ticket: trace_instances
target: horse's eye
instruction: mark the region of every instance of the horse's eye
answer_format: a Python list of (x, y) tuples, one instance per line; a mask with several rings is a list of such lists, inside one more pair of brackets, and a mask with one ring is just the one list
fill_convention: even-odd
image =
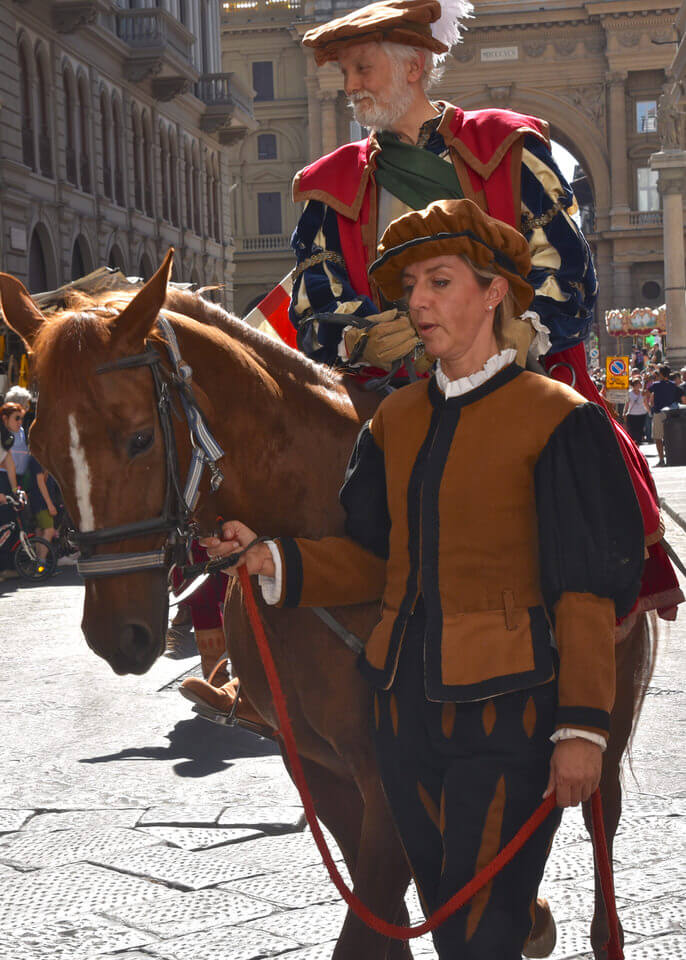
[(150, 448), (152, 444), (154, 436), (153, 430), (142, 430), (133, 434), (130, 438), (128, 444), (128, 452), (130, 457), (134, 457)]

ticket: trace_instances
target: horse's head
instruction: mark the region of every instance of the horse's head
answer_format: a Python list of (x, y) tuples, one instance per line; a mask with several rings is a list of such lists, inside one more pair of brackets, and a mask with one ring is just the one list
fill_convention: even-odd
[[(21, 283), (7, 274), (0, 274), (0, 301), (7, 322), (26, 342), (39, 390), (38, 412), (30, 434), (32, 453), (59, 482), (70, 515), (81, 534), (161, 516), (165, 495), (165, 451), (150, 368), (119, 369), (97, 372), (104, 363), (142, 353), (164, 301), (172, 264), (171, 249), (159, 270), (135, 296), (110, 297), (105, 305), (65, 310), (51, 318), (45, 318)], [(167, 620), (167, 575), (164, 568), (87, 580), (83, 624), (87, 644), (120, 674), (145, 672), (163, 649)], [(167, 536), (160, 532), (143, 537), (125, 539), (94, 548), (94, 553), (131, 553), (161, 549)]]

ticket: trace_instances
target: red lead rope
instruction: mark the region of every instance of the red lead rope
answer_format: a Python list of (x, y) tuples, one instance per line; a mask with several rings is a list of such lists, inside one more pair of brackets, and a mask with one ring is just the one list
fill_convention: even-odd
[[(241, 566), (238, 571), (250, 621), (273, 699), (280, 728), (278, 732), (284, 743), (294, 781), (299, 792), (309, 826), (320, 854), (332, 881), (342, 898), (359, 919), (379, 934), (398, 940), (410, 940), (432, 932), (469, 901), (480, 890), (493, 879), (516, 854), (554, 809), (556, 802), (555, 795), (546, 798), (512, 839), (486, 867), (481, 870), (423, 923), (409, 927), (393, 924), (377, 916), (348, 888), (335, 863), (319, 824), (311, 795), (308, 788), (298, 753), (284, 695), (254, 596), (250, 579), (245, 566)], [(623, 960), (624, 956), (620, 943), (612, 874), (604, 830), (600, 792), (596, 790), (592, 797), (593, 839), (596, 863), (609, 922), (610, 938), (607, 946), (608, 960)]]

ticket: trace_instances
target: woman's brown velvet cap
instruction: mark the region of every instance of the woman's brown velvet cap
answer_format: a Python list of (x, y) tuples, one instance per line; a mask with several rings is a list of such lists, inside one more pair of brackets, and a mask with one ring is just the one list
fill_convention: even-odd
[(492, 269), (506, 278), (520, 313), (526, 312), (533, 299), (534, 291), (526, 279), (531, 269), (531, 259), (527, 240), (515, 228), (484, 213), (478, 205), (469, 199), (448, 199), (434, 202), (424, 209), (410, 212), (391, 222), (383, 235), (378, 248), (378, 259), (371, 265), (369, 272), (386, 298), (392, 302), (403, 298), (401, 275), (403, 269), (410, 264), (440, 256), (465, 256), (477, 267)]
[(320, 66), (328, 61), (335, 61), (343, 47), (358, 43), (373, 42), (392, 42), (427, 49), (435, 53), (445, 53), (450, 48), (433, 37), (430, 24), (439, 20), (441, 16), (441, 6), (439, 0), (381, 0), (308, 31), (303, 38), (303, 45), (314, 49), (316, 63)]

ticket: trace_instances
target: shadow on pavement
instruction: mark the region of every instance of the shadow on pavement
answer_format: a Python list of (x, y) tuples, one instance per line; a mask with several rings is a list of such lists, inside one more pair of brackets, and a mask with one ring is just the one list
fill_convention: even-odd
[(178, 777), (198, 778), (217, 773), (229, 768), (233, 759), (278, 755), (278, 746), (270, 741), (237, 727), (228, 728), (199, 718), (178, 721), (167, 735), (170, 745), (128, 748), (113, 754), (80, 759), (79, 763), (92, 764), (132, 760), (184, 761), (173, 765), (173, 771)]

